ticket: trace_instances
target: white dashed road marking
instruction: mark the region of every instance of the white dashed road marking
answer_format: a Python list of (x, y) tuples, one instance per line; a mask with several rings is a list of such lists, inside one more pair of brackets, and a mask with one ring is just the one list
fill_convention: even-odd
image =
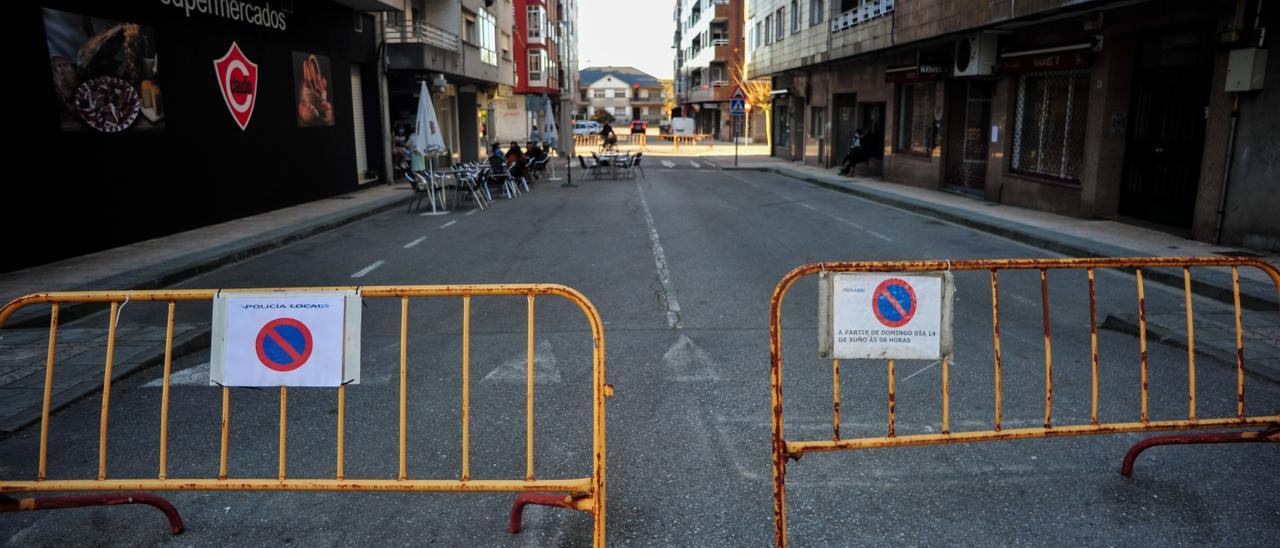
[(403, 249), (409, 249), (415, 247), (427, 238), (424, 236), (413, 241), (405, 245)]
[(357, 272), (350, 277), (355, 278), (360, 278), (364, 276), (386, 263), (384, 260), (380, 260)]
[(446, 223), (439, 228), (443, 229), (448, 228), (448, 227), (457, 223), (457, 222), (458, 221), (454, 220), (447, 223)]
[(696, 162), (691, 160), (692, 161), (688, 161), (693, 168), (697, 169), (701, 168), (701, 165)]
[(668, 160), (664, 160), (660, 162), (665, 168), (670, 169), (674, 168), (677, 165), (673, 162)]

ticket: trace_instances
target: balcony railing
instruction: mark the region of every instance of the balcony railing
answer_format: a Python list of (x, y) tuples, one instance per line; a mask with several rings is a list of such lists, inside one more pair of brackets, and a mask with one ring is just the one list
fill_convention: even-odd
[(388, 25), (385, 30), (388, 43), (423, 43), (447, 51), (456, 53), (460, 51), (460, 43), (458, 35), (423, 22), (408, 22), (396, 25)]
[(895, 0), (871, 0), (864, 3), (857, 8), (847, 11), (833, 18), (831, 22), (831, 29), (832, 33), (852, 28), (883, 16), (894, 10)]
[(725, 46), (729, 45), (730, 41), (727, 37), (723, 38), (713, 38), (712, 42), (713, 46)]

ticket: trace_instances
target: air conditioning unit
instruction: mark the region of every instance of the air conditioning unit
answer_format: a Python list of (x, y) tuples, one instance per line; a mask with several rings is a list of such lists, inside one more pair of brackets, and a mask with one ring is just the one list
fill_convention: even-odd
[(997, 53), (998, 36), (994, 34), (975, 34), (957, 39), (954, 60), (954, 76), (960, 77), (971, 76), (984, 76), (993, 74), (998, 60)]

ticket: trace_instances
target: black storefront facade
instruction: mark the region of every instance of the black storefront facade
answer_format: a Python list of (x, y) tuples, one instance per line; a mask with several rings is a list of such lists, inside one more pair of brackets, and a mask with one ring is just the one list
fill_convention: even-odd
[(7, 154), (11, 168), (2, 193), (7, 251), (1, 273), (349, 192), (379, 179), (384, 151), (378, 80), (378, 36), (374, 17), (330, 1), (147, 0), (125, 1), (49, 0), (12, 6), (18, 32), (9, 35), (8, 51), (18, 67), (11, 78)]

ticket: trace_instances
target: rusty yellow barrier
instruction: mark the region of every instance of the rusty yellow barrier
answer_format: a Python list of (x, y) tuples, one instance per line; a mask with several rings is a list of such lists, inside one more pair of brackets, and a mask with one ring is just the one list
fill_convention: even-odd
[[(784, 276), (773, 292), (770, 311), (770, 373), (772, 416), (772, 466), (776, 546), (787, 545), (786, 504), (786, 478), (788, 459), (798, 459), (807, 453), (847, 450), (1118, 433), (1263, 427), (1255, 431), (1156, 437), (1138, 443), (1127, 453), (1121, 473), (1130, 475), (1136, 455), (1150, 446), (1168, 444), (1248, 442), (1280, 442), (1280, 416), (1247, 416), (1244, 407), (1244, 361), (1239, 278), (1240, 267), (1256, 267), (1271, 277), (1280, 297), (1280, 271), (1264, 261), (1248, 258), (1202, 257), (1180, 258), (1013, 259), (1005, 260), (847, 262), (813, 263), (801, 266)], [(994, 366), (994, 416), (991, 430), (952, 432), (950, 425), (950, 395), (948, 358), (941, 359), (941, 413), (939, 434), (896, 435), (895, 381), (894, 360), (888, 360), (887, 432), (885, 436), (848, 439), (840, 437), (839, 360), (832, 360), (833, 430), (830, 440), (786, 440), (783, 428), (781, 317), (783, 300), (791, 286), (801, 278), (822, 272), (934, 272), (939, 271), (989, 271), (992, 301)], [(1043, 426), (1036, 428), (1003, 428), (1002, 377), (998, 273), (1007, 270), (1039, 270), (1044, 314), (1045, 380)], [(1095, 269), (1133, 269), (1138, 292), (1141, 408), (1137, 422), (1103, 423), (1098, 418), (1098, 356)], [(1189, 405), (1187, 420), (1152, 421), (1148, 415), (1148, 386), (1146, 309), (1143, 280), (1143, 268), (1182, 268), (1188, 331)], [(1049, 324), (1048, 270), (1086, 270), (1089, 285), (1092, 374), (1092, 408), (1090, 424), (1058, 425), (1052, 421), (1053, 399), (1051, 338)], [(1236, 340), (1236, 414), (1230, 417), (1205, 418), (1197, 415), (1191, 269), (1202, 267), (1230, 267), (1233, 281)]]
[[(525, 504), (540, 504), (580, 510), (593, 515), (593, 544), (600, 548), (605, 542), (606, 433), (605, 428), (605, 398), (612, 395), (612, 387), (605, 382), (605, 342), (601, 317), (592, 303), (576, 289), (553, 284), (510, 284), (502, 285), (374, 286), (327, 288), (296, 288), (289, 291), (346, 291), (358, 289), (363, 298), (400, 298), (399, 455), (397, 479), (366, 479), (346, 477), (344, 471), (346, 386), (337, 387), (337, 416), (336, 475), (332, 478), (289, 478), (285, 472), (287, 389), (280, 387), (278, 474), (272, 478), (230, 478), (227, 474), (230, 388), (222, 387), (219, 468), (217, 476), (204, 478), (170, 478), (167, 473), (168, 419), (175, 305), (180, 301), (211, 301), (218, 290), (95, 291), (34, 294), (19, 298), (0, 309), (0, 328), (20, 308), (37, 304), (51, 304), (49, 340), (44, 386), (37, 476), (34, 481), (0, 480), (0, 512), (79, 506), (122, 504), (148, 504), (164, 510), (175, 533), (182, 531), (181, 519), (166, 501), (149, 495), (109, 495), (15, 499), (3, 495), (9, 493), (142, 490), (147, 491), (192, 490), (350, 491), (449, 492), (523, 492), (512, 509), (512, 533), (519, 532), (519, 514)], [(525, 296), (527, 300), (527, 372), (526, 477), (510, 480), (477, 480), (470, 477), (469, 439), (470, 353), (470, 300), (477, 296)], [(537, 296), (559, 296), (573, 303), (586, 315), (593, 338), (593, 465), (590, 477), (563, 479), (535, 479), (533, 455), (534, 403), (534, 309)], [(411, 479), (406, 472), (407, 344), (409, 300), (420, 297), (462, 297), (462, 416), (461, 473), (458, 479)], [(102, 394), (97, 478), (78, 480), (50, 480), (46, 478), (51, 398), (59, 308), (62, 303), (109, 303), (111, 308)], [(118, 312), (123, 302), (168, 302), (168, 314), (161, 401), (160, 440), (157, 478), (109, 478), (106, 464), (108, 420)], [(543, 492), (562, 493), (558, 495), (538, 495)], [(255, 291), (282, 291), (286, 289), (263, 289)]]

